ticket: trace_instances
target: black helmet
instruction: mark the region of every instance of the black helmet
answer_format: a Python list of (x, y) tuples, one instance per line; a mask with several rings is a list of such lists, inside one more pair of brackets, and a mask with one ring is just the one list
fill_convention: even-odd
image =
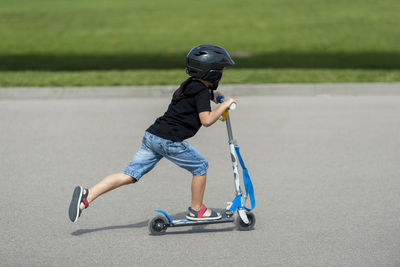
[(196, 78), (200, 78), (206, 81), (213, 83), (214, 85), (212, 89), (214, 90), (218, 87), (218, 83), (222, 76), (222, 69), (226, 66), (231, 66), (235, 64), (228, 53), (225, 49), (219, 46), (215, 45), (200, 45), (191, 49), (187, 56), (186, 65), (186, 71), (189, 76)]

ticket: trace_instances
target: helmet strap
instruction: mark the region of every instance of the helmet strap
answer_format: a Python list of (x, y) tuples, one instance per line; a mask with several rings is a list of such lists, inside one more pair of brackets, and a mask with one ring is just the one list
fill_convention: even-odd
[(223, 72), (222, 70), (209, 70), (205, 76), (201, 78), (204, 80), (213, 83), (213, 84), (217, 82), (218, 84), (219, 80), (221, 80)]
[(212, 89), (208, 90), (210, 91), (210, 100), (214, 100), (214, 90)]
[(220, 80), (213, 82), (213, 85), (211, 89), (213, 90), (217, 90), (218, 86), (219, 86), (219, 82)]

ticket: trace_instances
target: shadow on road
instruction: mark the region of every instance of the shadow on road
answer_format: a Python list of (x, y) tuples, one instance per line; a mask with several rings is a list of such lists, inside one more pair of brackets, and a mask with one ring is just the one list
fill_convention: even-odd
[[(231, 226), (233, 227), (225, 227), (218, 229), (206, 229), (207, 225), (197, 225), (199, 226), (185, 227), (173, 228), (169, 228), (165, 234), (168, 235), (189, 234), (202, 233), (206, 233), (223, 232), (232, 231), (237, 227)], [(140, 222), (131, 224), (123, 225), (108, 226), (96, 228), (88, 229), (78, 229), (70, 234), (74, 236), (79, 236), (96, 232), (122, 229), (139, 228), (147, 227), (150, 220), (146, 220)], [(185, 218), (187, 212), (182, 212), (170, 216), (174, 219), (180, 219)], [(185, 231), (170, 231), (173, 229), (189, 229)], [(216, 209), (212, 209), (219, 212), (223, 211), (220, 209)]]
[[(185, 53), (167, 54), (55, 54), (19, 54), (17, 55), (4, 53), (0, 55), (0, 71), (72, 71), (95, 70), (123, 70), (152, 69), (156, 70), (163, 69), (181, 69), (185, 62)], [(326, 68), (333, 69), (400, 69), (400, 54), (398, 51), (386, 52), (374, 52), (369, 52), (274, 52), (249, 55), (245, 57), (233, 57), (237, 64), (237, 68), (317, 68), (322, 69)]]
[(148, 220), (133, 224), (123, 225), (107, 226), (98, 228), (88, 229), (79, 229), (71, 233), (71, 235), (78, 236), (95, 232), (110, 230), (114, 230), (128, 228), (138, 228), (147, 227), (149, 220)]
[[(194, 226), (188, 230), (184, 231), (170, 231), (170, 229), (165, 232), (165, 235), (171, 235), (190, 234), (208, 233), (227, 232), (232, 231), (236, 229), (237, 228), (233, 226), (231, 227), (226, 227), (218, 229), (206, 229), (207, 225), (200, 225), (198, 226)], [(182, 228), (180, 229), (187, 229), (187, 227), (185, 228), (180, 227)]]

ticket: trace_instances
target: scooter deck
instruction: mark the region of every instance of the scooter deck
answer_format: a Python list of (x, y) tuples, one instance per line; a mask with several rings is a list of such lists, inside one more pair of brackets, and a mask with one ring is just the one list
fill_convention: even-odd
[(172, 222), (167, 226), (171, 227), (190, 226), (197, 225), (212, 224), (225, 223), (229, 223), (234, 222), (234, 220), (233, 216), (229, 217), (227, 217), (223, 216), (221, 219), (215, 220), (195, 220), (182, 219), (172, 220)]

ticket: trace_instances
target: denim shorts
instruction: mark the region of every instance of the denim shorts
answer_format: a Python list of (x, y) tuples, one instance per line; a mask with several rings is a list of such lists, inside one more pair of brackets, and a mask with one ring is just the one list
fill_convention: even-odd
[(180, 142), (176, 142), (161, 138), (146, 131), (142, 141), (142, 145), (130, 163), (123, 172), (129, 175), (137, 180), (139, 180), (142, 176), (148, 172), (164, 157), (181, 167), (189, 171), (194, 176), (202, 175), (208, 171), (208, 163), (206, 159), (188, 143), (184, 141)]

